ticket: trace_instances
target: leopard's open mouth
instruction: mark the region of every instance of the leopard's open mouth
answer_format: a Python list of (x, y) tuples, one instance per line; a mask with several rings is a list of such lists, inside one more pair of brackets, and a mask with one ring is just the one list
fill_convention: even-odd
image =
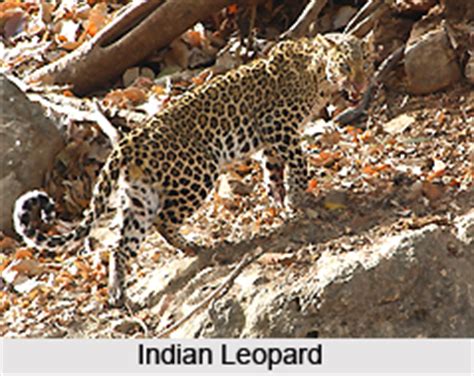
[(344, 84), (342, 92), (343, 98), (353, 104), (357, 104), (361, 101), (366, 90), (368, 86), (365, 80), (361, 81), (348, 81)]
[(364, 92), (365, 91), (352, 90), (348, 90), (346, 87), (342, 92), (342, 97), (347, 101), (354, 105), (358, 104), (362, 99)]

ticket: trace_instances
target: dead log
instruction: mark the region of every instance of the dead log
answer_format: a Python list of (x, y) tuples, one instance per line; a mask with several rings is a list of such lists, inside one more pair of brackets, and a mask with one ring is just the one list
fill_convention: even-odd
[(153, 52), (164, 47), (200, 20), (236, 1), (229, 0), (148, 0), (133, 6), (125, 11), (90, 40), (68, 55), (38, 70), (27, 78), (31, 81), (39, 81), (57, 84), (71, 84), (73, 92), (79, 95), (83, 95), (109, 84), (115, 80), (128, 68), (142, 61)]
[(386, 15), (390, 13), (390, 9), (388, 5), (384, 2), (380, 3), (374, 2), (369, 2), (357, 13), (345, 28), (344, 33), (351, 34), (361, 38), (368, 34), (381, 19)]
[[(383, 0), (370, 0), (365, 4), (364, 4), (352, 19), (349, 21), (344, 30), (344, 33), (352, 34), (354, 29), (358, 29), (360, 28), (359, 24), (363, 23), (365, 19), (369, 18), (371, 14), (383, 4)], [(358, 36), (358, 34), (353, 34)]]

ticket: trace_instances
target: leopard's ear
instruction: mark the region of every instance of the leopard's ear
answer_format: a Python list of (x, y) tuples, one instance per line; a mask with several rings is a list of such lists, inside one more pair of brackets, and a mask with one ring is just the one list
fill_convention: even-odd
[(366, 57), (371, 58), (374, 56), (375, 52), (375, 41), (374, 32), (372, 29), (362, 40), (362, 46), (364, 53)]
[(337, 47), (337, 42), (334, 40), (325, 36), (326, 35), (319, 35), (318, 41), (322, 44), (321, 45), (327, 49), (329, 49)]

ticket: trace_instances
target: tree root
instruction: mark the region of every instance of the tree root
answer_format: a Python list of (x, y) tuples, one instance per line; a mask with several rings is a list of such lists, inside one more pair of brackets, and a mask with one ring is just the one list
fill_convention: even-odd
[(97, 34), (94, 38), (82, 45), (73, 52), (58, 60), (38, 70), (28, 77), (28, 81), (39, 81), (58, 84), (71, 84), (73, 92), (79, 95), (83, 95), (100, 88), (116, 79), (129, 67), (139, 63), (153, 52), (164, 47), (200, 20), (232, 3), (232, 0), (166, 0), (149, 0), (131, 6)]

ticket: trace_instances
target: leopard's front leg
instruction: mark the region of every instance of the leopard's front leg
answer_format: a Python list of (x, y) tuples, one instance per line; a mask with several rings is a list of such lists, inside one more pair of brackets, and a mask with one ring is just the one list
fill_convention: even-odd
[(285, 199), (286, 193), (285, 195), (284, 175), (285, 165), (283, 161), (272, 148), (266, 148), (263, 152), (263, 178), (266, 190), (269, 197), (273, 202), (275, 204), (280, 207), (284, 207)]
[(300, 143), (300, 134), (296, 131), (291, 131), (287, 128), (287, 133), (279, 136), (270, 133), (266, 137), (266, 142), (268, 146), (264, 152), (265, 160), (264, 171), (264, 176), (269, 190), (274, 198), (284, 202), (284, 206), (291, 210), (304, 207), (308, 198), (307, 188), (309, 179), (307, 165)]

